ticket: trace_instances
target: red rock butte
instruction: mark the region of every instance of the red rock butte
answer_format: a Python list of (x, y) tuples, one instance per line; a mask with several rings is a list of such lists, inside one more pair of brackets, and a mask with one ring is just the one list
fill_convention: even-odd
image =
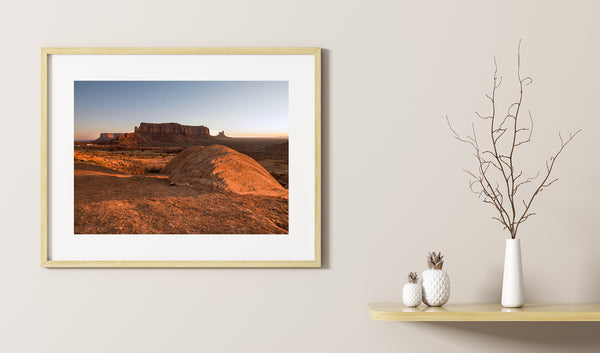
[(183, 145), (214, 140), (214, 137), (210, 135), (210, 129), (204, 126), (195, 126), (183, 125), (176, 123), (146, 123), (142, 122), (139, 127), (136, 126), (133, 133), (101, 133), (101, 137), (94, 141), (97, 143), (112, 145), (143, 145), (147, 146), (158, 145)]
[(208, 128), (204, 126), (195, 126), (183, 125), (176, 123), (146, 123), (142, 122), (139, 127), (135, 127), (135, 132), (148, 136), (155, 136), (159, 137), (165, 135), (180, 135), (194, 138), (203, 137), (210, 135), (210, 132)]
[(121, 136), (124, 133), (101, 133), (99, 139), (98, 137), (97, 141), (106, 141), (115, 139)]
[(176, 123), (146, 123), (142, 122), (139, 127), (135, 127), (134, 132), (152, 140), (160, 142), (193, 142), (199, 140), (211, 138), (209, 128), (202, 126), (195, 126), (183, 125)]
[(169, 174), (169, 179), (174, 185), (189, 186), (198, 189), (232, 192), (238, 194), (250, 194), (288, 198), (288, 191), (279, 184), (270, 173), (252, 158), (221, 145), (212, 145), (207, 147), (199, 146), (186, 149), (176, 156), (163, 168), (161, 172)]

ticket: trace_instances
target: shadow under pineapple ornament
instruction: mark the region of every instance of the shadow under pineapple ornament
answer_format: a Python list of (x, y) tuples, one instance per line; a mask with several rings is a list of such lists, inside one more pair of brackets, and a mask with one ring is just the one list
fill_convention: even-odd
[[(497, 214), (493, 219), (499, 222), (510, 235), (506, 241), (504, 271), (501, 302), (504, 307), (522, 307), (525, 302), (520, 245), (517, 235), (520, 225), (536, 214), (530, 210), (534, 200), (544, 190), (559, 179), (550, 177), (557, 159), (563, 150), (581, 130), (564, 137), (559, 132), (560, 146), (545, 162), (545, 170), (527, 175), (517, 167), (516, 156), (521, 147), (531, 141), (534, 126), (531, 112), (528, 112), (528, 121), (522, 122), (524, 93), (524, 89), (533, 82), (531, 77), (522, 77), (520, 71), (520, 43), (519, 41), (517, 60), (517, 73), (519, 92), (518, 97), (508, 107), (505, 113), (501, 113), (496, 103), (496, 92), (502, 82), (502, 77), (498, 77), (496, 61), (494, 58), (494, 73), (491, 93), (485, 95), (491, 104), (491, 113), (484, 115), (475, 112), (478, 119), (485, 123), (485, 140), (477, 135), (475, 123), (472, 123), (472, 135), (463, 137), (456, 132), (446, 116), (448, 125), (456, 140), (471, 145), (477, 162), (475, 170), (463, 169), (470, 177), (469, 189), (486, 203), (494, 206)], [(528, 195), (522, 197), (528, 187), (533, 186)]]
[(419, 305), (422, 300), (422, 290), (417, 273), (415, 272), (410, 272), (408, 276), (408, 283), (405, 284), (403, 288), (403, 301), (406, 306), (411, 307), (415, 307)]
[(427, 263), (428, 269), (421, 274), (422, 298), (424, 304), (433, 307), (438, 307), (447, 303), (450, 293), (450, 281), (446, 271), (442, 269), (444, 262), (441, 253), (430, 252), (427, 257)]

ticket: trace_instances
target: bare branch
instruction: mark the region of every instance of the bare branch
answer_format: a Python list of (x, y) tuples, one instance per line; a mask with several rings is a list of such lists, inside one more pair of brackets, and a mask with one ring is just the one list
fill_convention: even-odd
[(474, 180), (469, 181), (469, 189), (480, 198), (483, 192), (482, 190), (476, 190), (474, 187), (478, 185), (480, 182), (480, 180), (476, 179)]
[(480, 118), (485, 120), (490, 119), (492, 119), (492, 116), (483, 116), (476, 111), (475, 110), (475, 114)]
[[(504, 228), (508, 230), (512, 238), (516, 237), (520, 225), (534, 215), (530, 210), (533, 202), (540, 193), (559, 179), (550, 177), (556, 161), (566, 146), (579, 134), (581, 130), (569, 134), (568, 138), (559, 133), (560, 148), (545, 161), (546, 171), (538, 171), (535, 176), (525, 178), (522, 170), (517, 172), (515, 165), (515, 152), (519, 146), (531, 142), (534, 126), (533, 116), (529, 111), (529, 125), (525, 125), (520, 122), (522, 108), (524, 99), (524, 88), (530, 85), (533, 81), (530, 76), (521, 77), (521, 58), (520, 54), (521, 40), (517, 52), (517, 76), (519, 87), (518, 98), (507, 107), (505, 115), (501, 118), (497, 116), (496, 98), (496, 90), (502, 85), (502, 76), (498, 76), (498, 67), (495, 57), (494, 62), (493, 83), (490, 94), (484, 94), (491, 104), (491, 111), (488, 115), (475, 112), (476, 117), (486, 122), (481, 122), (488, 130), (486, 143), (492, 143), (489, 147), (479, 142), (474, 122), (472, 126), (472, 135), (461, 136), (452, 126), (446, 115), (446, 121), (456, 140), (470, 145), (473, 149), (473, 155), (477, 163), (476, 169), (463, 169), (470, 176), (469, 189), (485, 203), (493, 205), (498, 214), (492, 218), (502, 224)], [(531, 195), (521, 200), (522, 208), (515, 199), (517, 192), (522, 192), (521, 187), (535, 182), (537, 186)], [(537, 180), (541, 176), (541, 181)]]
[(497, 89), (498, 88), (499, 88), (502, 82), (502, 76), (500, 76), (499, 79), (498, 83), (493, 87)]
[(504, 221), (497, 217), (490, 217), (495, 220), (496, 220), (502, 224), (503, 226), (503, 230), (508, 228), (507, 226), (504, 222)]
[(518, 181), (516, 180), (521, 177), (523, 175), (523, 171), (520, 171), (518, 175), (514, 178), (514, 181)]
[(553, 180), (542, 185), (542, 190), (539, 191), (542, 191), (544, 187), (545, 188), (546, 188), (553, 184), (554, 182), (558, 181), (558, 178), (557, 178), (553, 179)]
[(510, 161), (510, 157), (506, 155), (501, 155), (497, 157), (499, 158), (499, 160), (506, 166), (509, 171), (511, 170)]
[(507, 116), (510, 116), (514, 118), (515, 114), (513, 114), (511, 113), (511, 109), (515, 106), (519, 107), (521, 103), (519, 102), (515, 102), (513, 103), (508, 107), (507, 112)]
[[(513, 196), (515, 195), (519, 187), (525, 184), (531, 183), (534, 180), (540, 175), (540, 171), (538, 171), (536, 175), (534, 177), (530, 177), (523, 181), (516, 184), (513, 191)], [(515, 182), (522, 174), (522, 171), (518, 176), (514, 178)]]
[(528, 214), (524, 216), (522, 220), (521, 219), (520, 224), (524, 222), (530, 218), (530, 217), (535, 215), (535, 213), (528, 213)]
[(536, 197), (543, 189), (548, 187), (558, 180), (558, 178), (553, 179), (552, 181), (548, 182), (550, 176), (553, 168), (557, 159), (566, 146), (583, 130), (579, 129), (574, 133), (570, 133), (568, 139), (566, 140), (563, 139), (561, 133), (559, 133), (559, 137), (561, 144), (557, 152), (546, 161), (546, 165), (547, 169), (546, 174), (544, 178), (527, 203), (524, 202), (525, 208), (521, 216), (515, 225), (515, 231), (518, 230), (519, 225), (523, 222), (532, 204)]
[(452, 127), (448, 117), (446, 115), (446, 120), (450, 129), (454, 135), (454, 138), (459, 141), (470, 145), (475, 149), (477, 150), (478, 148), (475, 144), (473, 139), (470, 137), (473, 141), (467, 140), (462, 138)]
[(493, 144), (497, 144), (497, 142), (504, 134), (507, 130), (508, 129), (504, 128), (502, 129), (498, 129), (494, 130), (494, 133), (499, 132), (500, 132), (493, 140)]
[[(527, 112), (529, 113), (530, 123), (530, 127), (528, 128), (521, 128), (516, 130), (517, 133), (521, 131), (529, 131), (529, 133), (527, 139), (524, 140), (517, 143), (515, 146), (516, 147), (529, 142), (531, 141), (531, 139), (534, 127), (534, 123), (532, 117), (531, 112)], [(561, 138), (561, 144), (562, 142), (562, 136)]]

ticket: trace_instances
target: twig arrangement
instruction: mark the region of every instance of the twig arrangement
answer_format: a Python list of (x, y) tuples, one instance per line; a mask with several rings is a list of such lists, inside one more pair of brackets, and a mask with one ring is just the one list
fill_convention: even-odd
[[(517, 60), (517, 76), (519, 83), (519, 99), (510, 105), (503, 117), (498, 115), (496, 101), (496, 93), (502, 82), (502, 77), (498, 77), (498, 70), (495, 58), (494, 65), (493, 86), (490, 94), (485, 95), (491, 104), (491, 112), (488, 116), (475, 112), (477, 118), (486, 121), (490, 148), (482, 147), (476, 133), (475, 123), (472, 123), (472, 135), (462, 136), (457, 133), (446, 116), (447, 123), (455, 138), (459, 141), (470, 145), (473, 149), (478, 165), (476, 170), (462, 169), (471, 177), (468, 188), (486, 203), (493, 205), (498, 212), (498, 216), (492, 218), (502, 224), (504, 228), (508, 230), (512, 239), (516, 238), (519, 226), (535, 214), (531, 210), (531, 206), (535, 198), (546, 188), (556, 182), (559, 178), (549, 178), (557, 159), (567, 144), (571, 142), (581, 129), (564, 138), (559, 131), (560, 147), (546, 162), (546, 170), (537, 172), (535, 176), (525, 177), (522, 170), (517, 170), (515, 163), (515, 156), (517, 148), (531, 141), (534, 125), (532, 114), (528, 111), (529, 123), (524, 126), (520, 124), (524, 94), (524, 88), (534, 82), (530, 76), (522, 78), (520, 70), (521, 62), (519, 41)], [(534, 183), (541, 175), (541, 180), (534, 191), (529, 197), (522, 199), (517, 198), (517, 193), (523, 185)], [(520, 202), (523, 206), (519, 207)]]

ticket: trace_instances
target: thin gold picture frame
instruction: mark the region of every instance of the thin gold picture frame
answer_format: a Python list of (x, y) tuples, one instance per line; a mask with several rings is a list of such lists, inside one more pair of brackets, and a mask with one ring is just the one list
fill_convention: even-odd
[[(213, 268), (288, 268), (309, 267), (316, 268), (321, 267), (321, 48), (315, 47), (279, 47), (265, 48), (243, 47), (181, 48), (147, 47), (142, 48), (130, 47), (43, 47), (41, 51), (41, 266), (47, 268), (94, 268), (98, 267), (119, 268), (194, 268), (198, 267)], [(97, 55), (101, 54), (116, 55), (227, 55), (313, 55), (315, 68), (315, 96), (314, 100), (315, 112), (315, 206), (314, 253), (314, 260), (306, 261), (167, 261), (59, 261), (49, 259), (48, 204), (48, 64), (49, 56), (62, 54), (71, 55), (79, 54), (84, 55)]]

